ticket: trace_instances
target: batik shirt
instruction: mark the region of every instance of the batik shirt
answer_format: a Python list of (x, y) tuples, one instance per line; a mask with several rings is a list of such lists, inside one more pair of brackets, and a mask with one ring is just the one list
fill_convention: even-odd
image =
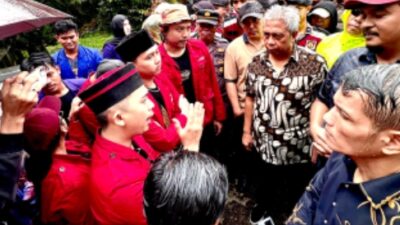
[(264, 51), (254, 57), (248, 67), (246, 85), (247, 96), (253, 98), (254, 102), (253, 108), (252, 129), (252, 134), (256, 151), (261, 155), (263, 160), (270, 164), (280, 165), (300, 163), (306, 163), (310, 161), (310, 149), (311, 141), (309, 133), (309, 112), (312, 101), (315, 99), (315, 95), (327, 72), (327, 69), (323, 58), (312, 51), (299, 46), (296, 46), (288, 62), (281, 72), (276, 71), (268, 58), (268, 52)]

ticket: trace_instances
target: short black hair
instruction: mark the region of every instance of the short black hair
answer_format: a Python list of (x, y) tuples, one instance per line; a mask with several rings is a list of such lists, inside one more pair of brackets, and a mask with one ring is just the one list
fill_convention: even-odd
[(20, 66), (21, 71), (28, 71), (28, 72), (34, 69), (39, 66), (47, 65), (56, 66), (56, 65), (52, 57), (46, 52), (34, 52), (30, 54), (29, 58), (23, 60)]
[(61, 20), (56, 22), (54, 26), (55, 32), (58, 35), (63, 34), (71, 30), (76, 30), (74, 31), (78, 32), (78, 27), (72, 20), (68, 19), (69, 20)]
[(167, 153), (159, 157), (153, 166), (144, 184), (144, 206), (147, 219), (149, 225), (213, 225), (222, 214), (228, 194), (228, 182), (227, 173), (225, 169), (218, 161), (211, 157), (202, 153), (184, 151)]

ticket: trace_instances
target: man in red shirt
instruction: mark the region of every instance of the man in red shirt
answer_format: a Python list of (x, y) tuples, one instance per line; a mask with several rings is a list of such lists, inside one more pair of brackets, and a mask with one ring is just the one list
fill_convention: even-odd
[[(161, 74), (161, 64), (162, 60), (157, 46), (153, 41), (148, 32), (143, 29), (130, 35), (119, 44), (116, 49), (124, 61), (128, 62), (132, 62), (143, 80), (144, 84), (148, 91), (148, 97), (153, 103), (153, 116), (148, 129), (143, 135), (146, 140), (156, 151), (163, 152), (172, 150), (179, 147), (180, 141), (177, 131), (173, 123), (174, 118), (183, 126), (186, 121), (186, 112), (180, 110), (179, 103), (180, 95), (166, 77)], [(187, 100), (182, 96), (181, 100), (187, 104)]]
[(162, 32), (164, 37), (164, 41), (159, 47), (160, 52), (162, 59), (162, 72), (167, 75), (169, 79), (178, 91), (180, 93), (184, 94), (188, 101), (192, 103), (198, 101), (203, 103), (205, 109), (204, 126), (204, 130), (201, 142), (201, 149), (207, 149), (208, 153), (215, 154), (213, 143), (216, 135), (220, 134), (222, 127), (222, 123), (225, 119), (226, 115), (223, 100), (217, 83), (213, 61), (205, 44), (198, 40), (190, 39), (191, 27), (191, 19), (185, 6), (181, 4), (173, 4), (168, 9), (163, 11), (162, 15)]
[[(92, 161), (90, 189), (91, 211), (97, 224), (143, 225), (147, 224), (143, 211), (143, 184), (154, 160), (158, 157), (159, 153), (153, 150), (141, 135), (148, 130), (150, 120), (153, 115), (152, 109), (154, 105), (148, 98), (148, 91), (133, 65), (128, 63), (127, 65), (107, 72), (100, 77), (90, 86), (78, 95), (96, 115), (101, 128), (97, 133), (92, 148)], [(177, 123), (177, 130), (180, 136), (184, 148), (190, 150), (198, 150), (198, 145), (202, 130), (201, 126), (204, 110), (201, 103), (189, 106), (188, 121), (184, 129)]]

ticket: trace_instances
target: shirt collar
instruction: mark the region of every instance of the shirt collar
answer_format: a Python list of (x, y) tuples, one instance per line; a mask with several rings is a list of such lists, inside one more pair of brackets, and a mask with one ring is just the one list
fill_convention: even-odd
[[(297, 63), (298, 63), (299, 59), (299, 55), (300, 55), (298, 46), (297, 45), (296, 43), (293, 47), (293, 50), (288, 63), (291, 61)], [(265, 50), (265, 59), (269, 61), (269, 54), (268, 50)]]
[(243, 37), (243, 41), (247, 44), (251, 43), (250, 42), (248, 37), (244, 32)]
[[(369, 64), (377, 64), (377, 62), (376, 55), (367, 48), (364, 48), (359, 57), (359, 60), (364, 63)], [(396, 61), (396, 63), (400, 63), (400, 59)]]

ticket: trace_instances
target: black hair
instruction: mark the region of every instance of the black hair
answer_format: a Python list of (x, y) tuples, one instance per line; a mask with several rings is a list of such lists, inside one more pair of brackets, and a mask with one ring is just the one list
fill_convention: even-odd
[(21, 63), (20, 67), (21, 71), (30, 71), (39, 66), (48, 65), (54, 66), (56, 65), (52, 57), (46, 52), (34, 52), (30, 54), (29, 58), (23, 60)]
[(63, 34), (71, 30), (76, 30), (74, 31), (78, 32), (78, 28), (76, 24), (71, 20), (67, 19), (69, 20), (61, 20), (56, 22), (54, 26), (55, 32), (58, 35)]
[(172, 152), (160, 156), (153, 166), (145, 182), (144, 189), (144, 206), (147, 219), (149, 225), (213, 225), (222, 214), (228, 194), (228, 180), (226, 170), (218, 161), (207, 155), (200, 153), (184, 151)]

